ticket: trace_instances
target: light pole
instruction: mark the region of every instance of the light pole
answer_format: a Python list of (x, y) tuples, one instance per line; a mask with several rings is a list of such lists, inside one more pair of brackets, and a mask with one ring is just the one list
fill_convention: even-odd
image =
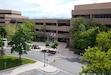
[(44, 68), (45, 66), (45, 51), (44, 53)]

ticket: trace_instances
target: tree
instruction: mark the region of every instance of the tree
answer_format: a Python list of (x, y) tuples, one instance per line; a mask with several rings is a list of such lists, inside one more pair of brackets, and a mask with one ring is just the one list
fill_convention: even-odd
[(3, 39), (6, 35), (6, 31), (4, 27), (2, 26), (0, 26), (0, 35)]
[(80, 24), (79, 27), (79, 31), (86, 31), (86, 27), (82, 24)]
[(71, 26), (72, 26), (70, 30), (70, 32), (72, 35), (77, 31), (79, 30), (79, 25), (83, 24), (84, 25), (86, 21), (84, 18), (80, 17), (76, 18), (77, 19), (73, 18), (71, 20)]
[(5, 53), (4, 52), (4, 47), (3, 49), (4, 43), (3, 39), (6, 35), (6, 31), (3, 26), (0, 26), (0, 48), (1, 46), (0, 53), (1, 58)]
[(106, 51), (107, 52), (111, 47), (110, 43), (111, 45), (111, 31), (107, 31), (109, 32), (101, 32), (97, 35), (96, 42), (96, 46), (103, 51)]
[(11, 40), (12, 37), (18, 29), (18, 25), (16, 24), (12, 25), (7, 25), (4, 27), (6, 31), (7, 34), (6, 37), (8, 40)]
[(107, 52), (102, 51), (98, 48), (96, 47), (90, 48), (92, 47), (87, 47), (89, 48), (84, 51), (86, 51), (82, 57), (81, 56), (81, 60), (85, 62), (86, 64), (86, 66), (83, 66), (82, 69), (82, 73), (93, 73), (97, 75), (110, 75), (111, 73), (111, 59), (110, 61), (111, 57), (111, 50), (110, 50)]
[(96, 37), (96, 36), (99, 31), (98, 27), (94, 28), (93, 28), (83, 32), (84, 31), (79, 31), (74, 34), (73, 45), (74, 47), (80, 49), (84, 50), (85, 49), (89, 46), (93, 47), (95, 45)]
[(22, 22), (21, 27), (24, 31), (25, 33), (26, 31), (27, 37), (29, 34), (30, 40), (30, 41), (34, 40), (34, 23), (29, 21), (27, 21), (23, 23)]
[(40, 39), (37, 41), (45, 41), (46, 35), (46, 24), (43, 24), (43, 26), (39, 28), (38, 29), (38, 34), (37, 32), (38, 37), (35, 39)]
[(49, 46), (49, 41), (47, 40), (45, 45), (46, 47)]
[(13, 39), (9, 42), (9, 46), (10, 44), (12, 48), (11, 49), (11, 53), (15, 52), (14, 51), (18, 53), (19, 55), (20, 60), (21, 59), (21, 55), (24, 54), (28, 53), (27, 52), (28, 49), (29, 51), (29, 47), (26, 42), (28, 39), (27, 38), (27, 34), (24, 33), (22, 29), (19, 29), (12, 38)]
[(33, 38), (32, 33), (33, 35), (33, 32), (29, 23), (29, 26), (28, 23), (24, 24), (23, 22), (23, 24), (19, 26), (17, 33), (16, 31), (15, 33), (12, 37), (11, 41), (9, 42), (9, 46), (10, 44), (12, 48), (11, 49), (11, 53), (16, 52), (19, 54), (19, 58), (21, 61), (21, 55), (23, 54), (27, 54), (27, 51), (31, 50), (30, 49), (29, 43), (31, 42)]
[(56, 40), (55, 39), (51, 47), (53, 48), (57, 48), (57, 47), (59, 44), (60, 43)]
[(71, 26), (70, 33), (73, 35), (76, 31), (80, 31), (81, 27), (82, 27), (83, 30), (87, 30), (92, 28), (95, 27), (99, 27), (100, 31), (106, 31), (104, 32), (108, 31), (108, 27), (106, 27), (106, 25), (100, 23), (93, 20), (88, 20), (82, 17), (77, 17), (79, 18), (72, 18), (71, 21)]
[(4, 52), (4, 47), (3, 49), (4, 44), (3, 39), (0, 38), (0, 48), (1, 46), (0, 53), (1, 58), (5, 53)]
[(104, 32), (102, 31), (107, 32), (109, 30), (107, 26), (106, 28), (106, 25), (102, 24), (99, 25), (100, 31)]

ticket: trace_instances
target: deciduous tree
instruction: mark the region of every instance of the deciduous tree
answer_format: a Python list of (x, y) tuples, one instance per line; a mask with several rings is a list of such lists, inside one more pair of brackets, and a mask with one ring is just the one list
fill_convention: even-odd
[(5, 37), (6, 33), (6, 31), (3, 26), (0, 26), (0, 55), (1, 57), (5, 54), (4, 51), (4, 47), (3, 49), (4, 43), (3, 38)]
[[(31, 50), (30, 49), (29, 43), (33, 40), (33, 35), (34, 37), (33, 32), (34, 34), (33, 30), (34, 31), (33, 29), (32, 31), (33, 27), (32, 23), (28, 22), (24, 23), (23, 24), (19, 26), (18, 31), (16, 31), (14, 35), (12, 37), (11, 41), (9, 42), (9, 46), (10, 44), (12, 48), (11, 49), (11, 53), (16, 52), (19, 54), (19, 58), (21, 59), (21, 55), (23, 54), (27, 54), (27, 51)], [(31, 25), (31, 26), (30, 27), (30, 25)]]
[(76, 48), (80, 49), (84, 49), (83, 50), (87, 48), (89, 46), (93, 47), (95, 45), (96, 35), (99, 31), (98, 28), (98, 27), (94, 28), (93, 28), (83, 32), (84, 31), (79, 31), (74, 34), (73, 44)]
[(79, 25), (83, 24), (84, 26), (85, 22), (85, 19), (81, 17), (77, 17), (79, 18), (74, 19), (76, 18), (72, 18), (71, 21), (71, 26), (72, 26), (70, 30), (70, 32), (72, 35), (77, 31), (79, 30)]
[(102, 51), (98, 48), (96, 47), (90, 48), (92, 47), (87, 47), (89, 48), (85, 50), (86, 52), (84, 54), (81, 58), (81, 60), (85, 62), (86, 64), (86, 65), (82, 67), (82, 73), (93, 73), (97, 75), (110, 75), (111, 73), (111, 59), (110, 61), (111, 57), (111, 50), (110, 50), (107, 52)]
[(111, 31), (107, 31), (109, 32), (101, 32), (97, 35), (96, 42), (96, 46), (103, 51), (107, 51), (106, 52), (111, 48)]

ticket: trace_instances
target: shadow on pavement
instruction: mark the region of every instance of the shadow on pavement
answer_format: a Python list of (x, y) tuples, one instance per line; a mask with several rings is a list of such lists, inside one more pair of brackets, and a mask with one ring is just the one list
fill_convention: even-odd
[(48, 56), (54, 56), (54, 54), (49, 53)]
[(84, 62), (81, 62), (80, 58), (79, 57), (79, 56), (75, 58), (74, 57), (70, 58), (67, 57), (65, 58), (64, 59), (71, 62), (75, 62), (82, 63)]

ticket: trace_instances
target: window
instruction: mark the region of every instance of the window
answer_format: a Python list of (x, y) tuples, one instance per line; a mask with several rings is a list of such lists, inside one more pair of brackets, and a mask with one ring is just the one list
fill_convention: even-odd
[(59, 23), (58, 26), (70, 26), (70, 23)]
[(10, 13), (0, 13), (1, 14), (12, 14)]
[(111, 28), (111, 25), (105, 25), (109, 28)]
[(56, 31), (54, 30), (46, 30), (46, 32), (51, 32), (56, 33)]
[(24, 23), (22, 22), (16, 22), (19, 23)]
[(5, 17), (0, 17), (0, 19), (5, 19)]
[(43, 25), (43, 23), (37, 22), (34, 24), (39, 25)]
[(58, 41), (61, 42), (65, 42), (69, 41), (69, 38), (58, 38)]
[(9, 22), (14, 23), (16, 23), (16, 21), (17, 20), (13, 19)]
[(36, 29), (34, 30), (38, 31), (40, 30)]
[(46, 23), (46, 25), (49, 25), (56, 26), (56, 23)]
[(4, 22), (0, 22), (1, 23), (6, 23)]
[(75, 18), (79, 17), (90, 18), (90, 15), (74, 15), (71, 17)]
[(58, 34), (68, 34), (70, 32), (64, 31), (58, 31)]
[(94, 14), (93, 17), (96, 18), (111, 18), (111, 14)]

